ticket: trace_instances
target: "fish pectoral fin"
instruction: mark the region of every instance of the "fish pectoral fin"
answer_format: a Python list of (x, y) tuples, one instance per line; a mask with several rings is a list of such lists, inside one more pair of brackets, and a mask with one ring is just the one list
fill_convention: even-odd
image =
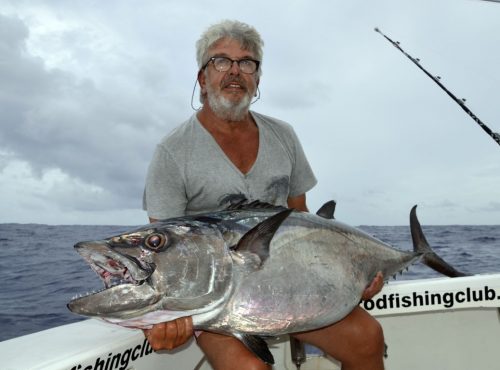
[(248, 251), (257, 255), (258, 255), (261, 261), (261, 265), (269, 256), (269, 251), (270, 243), (275, 233), (283, 222), (293, 210), (291, 209), (287, 209), (268, 218), (251, 229), (240, 239), (234, 250), (241, 252)]
[(274, 364), (274, 358), (265, 340), (258, 336), (239, 333), (233, 333), (231, 334), (241, 341), (247, 348), (264, 362), (272, 365)]

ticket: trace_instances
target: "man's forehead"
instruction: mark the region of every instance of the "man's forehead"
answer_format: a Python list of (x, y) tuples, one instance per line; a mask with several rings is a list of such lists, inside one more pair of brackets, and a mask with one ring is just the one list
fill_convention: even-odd
[(237, 40), (229, 38), (222, 38), (212, 44), (212, 45), (209, 49), (210, 55), (228, 56), (232, 56), (229, 54), (233, 54), (237, 53), (239, 57), (240, 56), (250, 57), (254, 57), (254, 53), (250, 50), (243, 47), (241, 43)]

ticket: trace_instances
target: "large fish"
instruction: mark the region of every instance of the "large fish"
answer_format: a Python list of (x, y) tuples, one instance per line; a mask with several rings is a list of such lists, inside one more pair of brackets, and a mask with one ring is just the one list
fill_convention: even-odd
[(191, 315), (196, 329), (218, 332), (235, 336), (267, 363), (273, 363), (272, 356), (261, 337), (311, 330), (337, 322), (349, 314), (360, 301), (363, 292), (379, 270), (388, 278), (419, 259), (433, 268), (449, 276), (463, 275), (438, 257), (428, 246), (413, 208), (410, 218), (414, 252), (397, 250), (358, 229), (351, 227), (333, 219), (334, 203), (327, 203), (316, 215), (255, 202), (239, 204), (222, 211), (170, 219), (147, 225), (131, 232), (103, 240), (82, 242), (74, 246), (104, 282), (105, 290), (74, 299), (67, 305), (72, 312), (87, 316), (96, 316), (110, 322), (129, 327), (148, 328), (153, 324)]

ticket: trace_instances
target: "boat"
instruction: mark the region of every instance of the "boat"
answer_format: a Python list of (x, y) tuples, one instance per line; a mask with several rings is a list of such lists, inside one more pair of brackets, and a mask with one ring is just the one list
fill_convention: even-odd
[[(383, 326), (387, 349), (385, 364), (387, 370), (411, 369), (416, 370), (432, 369), (447, 370), (498, 369), (498, 344), (500, 340), (500, 272), (456, 278), (435, 278), (389, 282), (378, 295), (359, 304), (376, 317)], [(149, 370), (164, 369), (187, 370), (208, 370), (212, 369), (193, 340), (177, 350), (153, 352), (140, 330), (126, 329), (94, 318), (81, 321), (0, 342), (1, 370), (105, 370), (120, 369)], [(268, 341), (275, 360), (274, 369), (300, 370), (336, 370), (341, 368), (339, 363), (321, 353), (317, 348), (306, 346), (302, 353), (302, 346), (294, 346), (293, 356), (288, 335)]]

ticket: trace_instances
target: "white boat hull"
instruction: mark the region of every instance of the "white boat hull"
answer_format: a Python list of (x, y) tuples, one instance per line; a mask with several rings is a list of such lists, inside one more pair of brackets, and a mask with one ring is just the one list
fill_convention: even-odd
[[(387, 370), (412, 369), (468, 370), (473, 369), (498, 369), (498, 344), (500, 340), (500, 273), (452, 279), (444, 278), (396, 282), (388, 284), (377, 297), (363, 304), (382, 324), (389, 355), (385, 362)], [(192, 370), (212, 369), (203, 359), (203, 355), (193, 341), (182, 348), (169, 352), (154, 353), (145, 340), (141, 331), (122, 328), (96, 320), (86, 320), (77, 323), (66, 325), (5, 341), (0, 343), (0, 368), (7, 370), (31, 369), (98, 370), (127, 369), (146, 370), (161, 369)], [(276, 361), (275, 369), (297, 369), (291, 360), (288, 337), (269, 342)], [(301, 370), (316, 369), (332, 370), (341, 368), (337, 362), (320, 355), (308, 355), (307, 361), (302, 365)]]

